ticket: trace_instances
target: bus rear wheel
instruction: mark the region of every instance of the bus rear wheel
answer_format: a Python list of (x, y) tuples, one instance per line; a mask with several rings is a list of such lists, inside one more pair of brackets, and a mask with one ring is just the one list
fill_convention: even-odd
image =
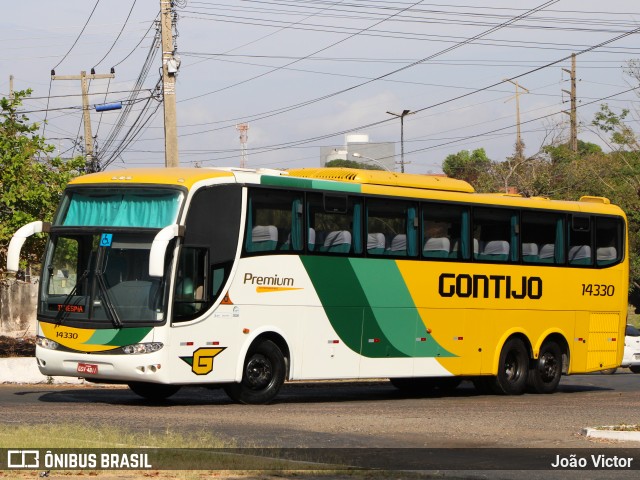
[(546, 394), (554, 392), (559, 384), (562, 372), (562, 351), (559, 345), (552, 341), (544, 343), (540, 349), (539, 356), (528, 373), (528, 377), (527, 384), (530, 390), (536, 393), (542, 393)]
[(177, 385), (172, 385), (158, 384), (139, 382), (133, 382), (128, 384), (129, 388), (138, 395), (146, 399), (154, 401), (161, 401), (166, 399), (178, 392), (181, 387)]
[(284, 382), (286, 374), (285, 358), (279, 347), (270, 340), (265, 340), (250, 348), (244, 363), (242, 380), (238, 383), (225, 384), (224, 389), (228, 396), (234, 401), (246, 404), (264, 404), (269, 402), (276, 396)]
[(501, 352), (499, 360), (498, 372), (494, 382), (493, 389), (497, 394), (510, 395), (519, 395), (523, 393), (526, 387), (529, 363), (529, 355), (527, 349), (522, 341), (518, 338), (510, 338), (504, 345)]

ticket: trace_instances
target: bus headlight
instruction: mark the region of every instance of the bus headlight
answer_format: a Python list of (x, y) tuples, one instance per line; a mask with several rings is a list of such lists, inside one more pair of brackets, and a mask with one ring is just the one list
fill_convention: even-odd
[(152, 342), (148, 343), (140, 343), (126, 346), (122, 347), (122, 351), (126, 354), (137, 354), (150, 353), (155, 352), (163, 348), (163, 343), (157, 342)]
[(57, 350), (60, 345), (60, 344), (56, 342), (45, 337), (37, 336), (36, 339), (36, 345), (46, 349)]

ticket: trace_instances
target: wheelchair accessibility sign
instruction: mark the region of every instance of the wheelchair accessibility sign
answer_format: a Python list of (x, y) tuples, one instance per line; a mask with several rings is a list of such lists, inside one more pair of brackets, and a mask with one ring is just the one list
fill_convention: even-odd
[(110, 247), (112, 244), (112, 240), (113, 234), (102, 233), (100, 241), (100, 246), (103, 247)]

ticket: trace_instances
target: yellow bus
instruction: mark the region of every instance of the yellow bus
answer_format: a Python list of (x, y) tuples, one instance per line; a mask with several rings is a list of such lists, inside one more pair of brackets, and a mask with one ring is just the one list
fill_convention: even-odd
[(277, 170), (163, 168), (103, 172), (75, 178), (67, 187), (52, 223), (34, 222), (16, 231), (8, 252), (8, 270), (18, 270), (21, 245), (32, 233), (49, 232), (39, 291), (36, 359), (42, 374), (82, 377), (90, 381), (128, 384), (135, 393), (150, 399), (165, 399), (187, 385), (221, 385), (234, 401), (253, 404), (270, 402), (286, 380), (388, 378), (399, 389), (423, 390), (455, 388), (463, 379), (471, 379), (480, 391), (506, 394), (554, 392), (562, 375), (590, 372), (619, 366), (623, 354), (628, 288), (627, 222), (623, 211), (602, 197), (585, 197), (573, 202), (499, 194), (477, 194), (468, 183), (443, 177), (340, 168)]

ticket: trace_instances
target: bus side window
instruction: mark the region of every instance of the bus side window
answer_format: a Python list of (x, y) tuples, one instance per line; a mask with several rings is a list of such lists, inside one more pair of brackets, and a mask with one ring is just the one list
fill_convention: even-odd
[(474, 258), (480, 260), (494, 262), (513, 262), (518, 260), (518, 214), (514, 211), (505, 209), (483, 208), (475, 208), (473, 213), (474, 239)]
[(302, 223), (302, 196), (298, 193), (280, 190), (262, 189), (252, 189), (249, 194), (246, 231), (245, 236), (245, 252), (250, 253), (263, 253), (270, 254), (279, 252), (300, 251), (304, 249)]
[(572, 215), (569, 236), (569, 240), (568, 259), (569, 265), (578, 266), (586, 266), (593, 265), (593, 260), (591, 240), (591, 217), (583, 215)]
[(418, 255), (417, 238), (418, 217), (417, 216), (417, 205), (411, 202), (385, 199), (369, 199), (367, 203), (366, 214), (367, 236), (367, 254), (372, 255), (385, 255), (414, 257)]
[(181, 319), (185, 320), (200, 313), (209, 306), (211, 302), (207, 290), (206, 286), (208, 282), (206, 265), (208, 264), (207, 252), (207, 248), (183, 247), (181, 251), (178, 266), (174, 298), (174, 315), (177, 319)]
[(521, 239), (522, 263), (531, 263), (564, 264), (564, 224), (563, 215), (553, 213), (524, 210), (521, 215)]
[(322, 193), (309, 193), (307, 197), (307, 218), (308, 230), (307, 241), (309, 252), (346, 255), (362, 253), (362, 235), (361, 231), (362, 203), (360, 199), (342, 194)]
[(470, 259), (469, 236), (469, 216), (467, 207), (429, 203), (422, 203), (422, 241), (421, 241), (423, 257), (433, 259)]
[(619, 218), (600, 217), (596, 217), (596, 260), (597, 266), (608, 266), (619, 262), (622, 258), (623, 247), (622, 243), (623, 233), (623, 223)]

